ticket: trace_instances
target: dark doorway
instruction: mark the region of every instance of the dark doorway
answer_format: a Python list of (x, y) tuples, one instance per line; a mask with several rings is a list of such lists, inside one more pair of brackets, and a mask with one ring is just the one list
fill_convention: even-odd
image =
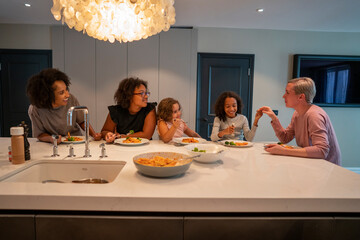
[(214, 107), (217, 98), (223, 91), (233, 91), (240, 95), (244, 105), (241, 113), (246, 116), (251, 126), (253, 85), (254, 55), (246, 54), (227, 54), (205, 53), (198, 53), (198, 69), (197, 92), (197, 110), (196, 131), (204, 138), (209, 139), (211, 134), (213, 122), (215, 117)]
[(0, 49), (0, 86), (1, 90), (0, 107), (0, 133), (2, 137), (10, 137), (10, 127), (16, 126), (22, 122), (20, 121), (25, 121), (30, 128), (29, 136), (31, 137), (31, 123), (28, 114), (29, 101), (26, 95), (26, 88), (27, 80), (33, 75), (39, 72), (43, 69), (52, 67), (52, 50), (22, 50)]

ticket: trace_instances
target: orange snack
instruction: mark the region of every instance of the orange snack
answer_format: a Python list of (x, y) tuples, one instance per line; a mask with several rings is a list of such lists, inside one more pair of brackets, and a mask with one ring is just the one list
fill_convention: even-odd
[(176, 165), (177, 164), (177, 160), (168, 158), (165, 158), (160, 156), (156, 156), (153, 158), (140, 158), (135, 161), (138, 163), (144, 165), (158, 167), (171, 167)]
[(181, 141), (184, 143), (199, 143), (199, 141), (193, 138), (185, 138)]
[(235, 145), (238, 146), (244, 146), (248, 145), (248, 142), (235, 142)]
[(124, 141), (123, 139), (123, 143), (141, 143), (141, 139), (139, 138), (128, 137), (128, 139), (127, 137)]

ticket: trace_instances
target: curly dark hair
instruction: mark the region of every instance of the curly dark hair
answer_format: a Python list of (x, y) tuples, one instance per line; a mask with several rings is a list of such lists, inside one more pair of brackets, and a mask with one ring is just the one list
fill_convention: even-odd
[(140, 87), (140, 85), (144, 85), (147, 90), (147, 82), (138, 78), (130, 77), (131, 78), (126, 78), (121, 81), (117, 90), (114, 95), (114, 98), (115, 102), (123, 108), (127, 109), (130, 107), (131, 99), (132, 99), (135, 88)]
[(68, 89), (69, 85), (71, 84), (68, 76), (64, 73), (58, 70), (59, 69), (50, 68), (49, 69), (45, 69), (30, 78), (27, 83), (26, 93), (29, 98), (31, 104), (39, 108), (51, 109), (52, 105), (55, 101), (55, 96), (53, 87), (52, 87), (55, 81), (63, 81)]
[(215, 114), (220, 120), (225, 121), (226, 119), (226, 114), (224, 109), (225, 99), (228, 98), (233, 98), (236, 100), (237, 104), (237, 113), (241, 114), (241, 111), (243, 106), (242, 101), (239, 95), (234, 92), (230, 91), (226, 91), (228, 92), (223, 92), (217, 99), (215, 105)]
[(158, 110), (157, 115), (158, 120), (163, 120), (167, 122), (171, 121), (172, 117), (173, 110), (172, 109), (173, 105), (177, 103), (179, 106), (180, 111), (181, 109), (181, 104), (176, 100), (172, 98), (166, 98), (162, 100), (161, 101), (158, 106)]

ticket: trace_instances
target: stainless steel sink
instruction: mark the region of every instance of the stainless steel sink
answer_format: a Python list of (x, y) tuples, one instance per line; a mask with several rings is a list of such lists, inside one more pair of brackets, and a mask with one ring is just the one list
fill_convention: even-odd
[(116, 178), (126, 163), (123, 161), (102, 161), (80, 160), (37, 160), (23, 167), (1, 177), (0, 178), (0, 182), (15, 182), (38, 183), (71, 183), (75, 182), (80, 183), (110, 183)]

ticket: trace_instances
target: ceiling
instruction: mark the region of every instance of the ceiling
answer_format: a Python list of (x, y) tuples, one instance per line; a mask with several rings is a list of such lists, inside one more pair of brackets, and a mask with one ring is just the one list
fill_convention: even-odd
[[(360, 0), (175, 0), (176, 18), (176, 26), (210, 27), (231, 28), (262, 29), (291, 30), (319, 31), (342, 32), (360, 32)], [(41, 24), (62, 24), (53, 18), (50, 12), (52, 5), (52, 0), (0, 0), (0, 23)], [(255, 11), (259, 8), (264, 8), (264, 13), (259, 13)], [(31, 7), (25, 7), (23, 3), (31, 3)]]

